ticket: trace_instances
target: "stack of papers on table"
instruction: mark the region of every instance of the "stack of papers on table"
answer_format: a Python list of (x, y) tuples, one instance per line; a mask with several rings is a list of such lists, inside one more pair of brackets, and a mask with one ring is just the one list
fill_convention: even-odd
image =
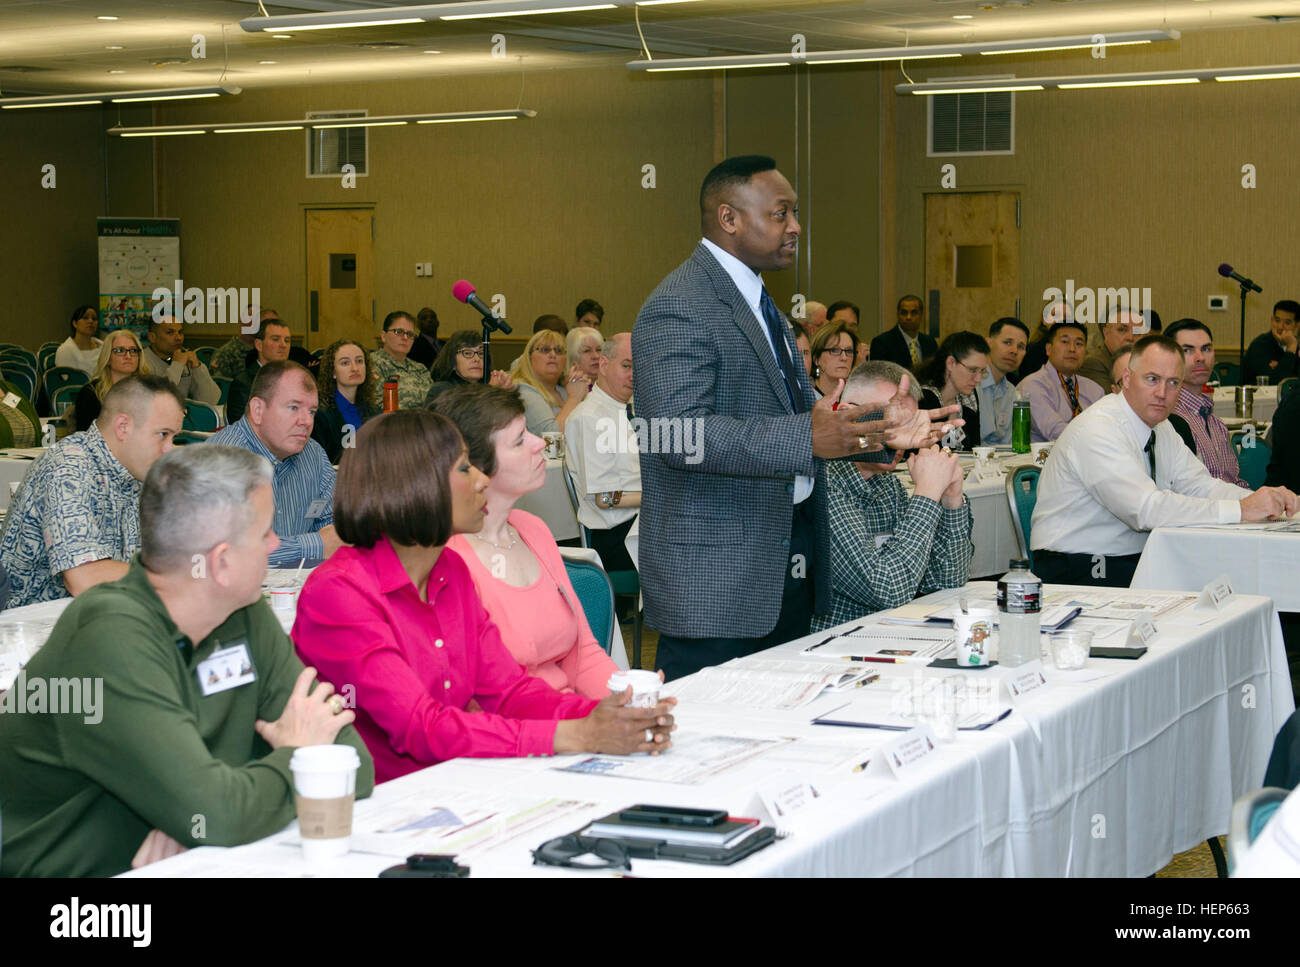
[(939, 626), (890, 626), (882, 624), (858, 626), (838, 635), (833, 635), (804, 649), (802, 654), (827, 658), (836, 657), (859, 661), (888, 663), (929, 662), (953, 651), (954, 636), (950, 628)]
[(879, 677), (878, 672), (863, 665), (846, 665), (841, 661), (822, 661), (788, 660), (745, 657), (730, 661), (721, 666), (707, 667), (686, 679), (665, 688), (665, 692), (689, 703), (714, 703), (782, 710), (792, 710), (808, 704), (827, 691), (839, 691), (867, 684)]
[[(889, 698), (882, 696), (862, 696), (841, 707), (813, 718), (813, 724), (904, 731), (917, 727), (920, 723), (918, 718), (900, 709), (896, 696)], [(993, 703), (982, 700), (977, 694), (967, 699), (960, 699), (958, 705), (957, 726), (959, 730), (982, 730), (1007, 717), (1013, 709), (1009, 704), (998, 702)]]

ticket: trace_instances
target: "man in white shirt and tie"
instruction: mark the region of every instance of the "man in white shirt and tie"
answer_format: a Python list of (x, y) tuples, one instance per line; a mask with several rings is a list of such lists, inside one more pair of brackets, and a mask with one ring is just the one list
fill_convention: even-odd
[(591, 542), (607, 572), (635, 569), (624, 543), (641, 503), (640, 451), (628, 410), (633, 392), (633, 370), (630, 333), (612, 335), (602, 346), (597, 384), (569, 416), (565, 425), (566, 467), (574, 482), (579, 501), (577, 515), (580, 523), (590, 531)]
[(1295, 494), (1283, 487), (1265, 487), (1255, 492), (1214, 479), (1183, 443), (1167, 419), (1170, 397), (1177, 394), (1182, 383), (1184, 359), (1178, 345), (1166, 337), (1152, 333), (1135, 343), (1121, 392), (1101, 398), (1068, 424), (1047, 460), (1039, 480), (1030, 532), (1035, 571), (1045, 582), (1128, 587), (1150, 530), (1162, 526), (1186, 526), (1268, 520), (1293, 513), (1300, 504)]

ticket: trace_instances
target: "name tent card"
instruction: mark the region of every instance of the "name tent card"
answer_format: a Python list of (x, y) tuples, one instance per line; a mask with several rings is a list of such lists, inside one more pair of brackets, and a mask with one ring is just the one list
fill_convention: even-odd
[(914, 774), (920, 764), (932, 762), (937, 749), (937, 742), (929, 726), (922, 725), (911, 729), (896, 738), (873, 750), (871, 757), (873, 768), (878, 760), (883, 762), (896, 779), (902, 779), (905, 774)]
[(1198, 597), (1195, 607), (1201, 609), (1219, 611), (1230, 601), (1234, 594), (1230, 578), (1225, 574), (1219, 576), (1204, 587)]
[(1034, 660), (1012, 670), (1004, 678), (1011, 700), (1017, 702), (1026, 696), (1046, 686), (1047, 680), (1044, 674), (1041, 660)]
[(1158, 636), (1157, 627), (1149, 616), (1141, 616), (1131, 622), (1130, 628), (1125, 645), (1130, 647), (1149, 646)]

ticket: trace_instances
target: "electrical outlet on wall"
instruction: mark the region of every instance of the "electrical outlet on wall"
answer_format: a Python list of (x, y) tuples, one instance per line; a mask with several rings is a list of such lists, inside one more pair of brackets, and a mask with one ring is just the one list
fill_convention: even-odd
[(1211, 311), (1226, 311), (1227, 307), (1227, 296), (1223, 295), (1210, 295), (1208, 298), (1208, 309)]
[(424, 269), (424, 263), (416, 263), (415, 271), (416, 277), (424, 277), (425, 274)]

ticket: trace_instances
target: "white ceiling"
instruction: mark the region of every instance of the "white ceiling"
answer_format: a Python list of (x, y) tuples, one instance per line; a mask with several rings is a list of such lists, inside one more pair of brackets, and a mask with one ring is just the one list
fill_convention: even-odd
[[(486, 72), (612, 65), (641, 57), (632, 8), (518, 18), (302, 32), (285, 41), (240, 29), (238, 20), (259, 14), (257, 0), (0, 0), (0, 93), (15, 94), (163, 87), (215, 82), (219, 77), (246, 88)], [(804, 33), (808, 50), (951, 42), (1170, 27), (1185, 31), (1268, 25), (1270, 17), (1300, 18), (1300, 0), (871, 0), (852, 4), (812, 0), (705, 0), (701, 2), (639, 8), (645, 40), (655, 57), (788, 51), (792, 33)], [(285, 0), (265, 5), (270, 15), (404, 5), (408, 0)], [(506, 34), (506, 58), (493, 58), (491, 36)], [(206, 39), (206, 60), (191, 57), (194, 34)], [(378, 50), (357, 46), (369, 43), (400, 45)], [(114, 22), (97, 21), (102, 14), (120, 18)], [(972, 20), (954, 20), (956, 14), (971, 14)]]

